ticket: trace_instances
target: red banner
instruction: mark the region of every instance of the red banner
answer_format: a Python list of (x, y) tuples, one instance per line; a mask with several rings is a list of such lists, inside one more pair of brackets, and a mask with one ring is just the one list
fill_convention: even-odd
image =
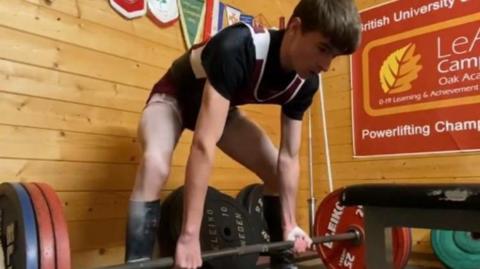
[(480, 1), (476, 0), (400, 0), (387, 3), (361, 12), (362, 23), (362, 43), (358, 51), (352, 56), (352, 108), (354, 156), (365, 156), (480, 150)]

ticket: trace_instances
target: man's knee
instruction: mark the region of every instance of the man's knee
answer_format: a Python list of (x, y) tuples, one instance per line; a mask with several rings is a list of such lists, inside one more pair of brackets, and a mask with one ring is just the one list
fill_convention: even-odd
[(169, 162), (170, 157), (165, 154), (158, 153), (154, 153), (146, 152), (143, 156), (143, 167), (145, 175), (145, 180), (153, 184), (157, 183), (162, 184), (167, 178), (170, 172), (170, 160)]
[(151, 201), (157, 199), (159, 199), (161, 190), (165, 184), (167, 180), (170, 170), (167, 160), (161, 156), (154, 154), (144, 153), (143, 157), (138, 170), (134, 186), (131, 197), (131, 200), (144, 201)]

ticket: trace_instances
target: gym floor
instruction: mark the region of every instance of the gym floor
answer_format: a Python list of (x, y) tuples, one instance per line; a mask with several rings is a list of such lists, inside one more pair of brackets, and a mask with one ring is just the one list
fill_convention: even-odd
[[(301, 269), (325, 269), (325, 268), (322, 263), (321, 260), (317, 259), (317, 260), (306, 261), (298, 264), (298, 268)], [(427, 267), (409, 266), (408, 266), (404, 268), (407, 269), (428, 269)]]
[[(297, 265), (299, 269), (326, 269), (326, 268), (321, 260), (322, 259), (317, 258), (316, 259), (312, 259), (299, 262)], [(259, 261), (259, 266), (258, 264), (257, 269), (269, 269), (268, 264), (269, 260), (267, 259), (269, 258), (261, 257)], [(404, 268), (407, 269), (428, 269), (428, 267), (410, 266), (408, 266)]]
[[(324, 269), (327, 267), (324, 267), (322, 261), (319, 259), (315, 259), (313, 260), (305, 261), (298, 264), (298, 268), (301, 269)], [(407, 269), (428, 269), (427, 267), (409, 266), (408, 266), (404, 268)], [(265, 269), (268, 269), (268, 267), (265, 267)]]

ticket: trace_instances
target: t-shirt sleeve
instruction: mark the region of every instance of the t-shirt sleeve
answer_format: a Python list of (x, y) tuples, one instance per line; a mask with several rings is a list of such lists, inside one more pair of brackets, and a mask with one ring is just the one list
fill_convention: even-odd
[(255, 57), (255, 52), (252, 39), (250, 34), (250, 30), (245, 25), (239, 24), (224, 29), (210, 39), (203, 50), (201, 58), (207, 77), (214, 88), (224, 97), (230, 100), (234, 92), (245, 86), (251, 71)]
[(317, 75), (315, 77), (307, 79), (300, 90), (298, 94), (289, 102), (283, 105), (282, 106), (282, 112), (288, 117), (292, 119), (298, 120), (302, 120), (304, 113), (309, 107), (312, 103), (313, 97), (317, 91), (319, 86), (319, 79)]

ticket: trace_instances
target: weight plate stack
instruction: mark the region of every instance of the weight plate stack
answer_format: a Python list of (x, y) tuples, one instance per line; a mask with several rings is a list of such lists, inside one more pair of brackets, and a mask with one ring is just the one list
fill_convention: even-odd
[(55, 252), (56, 268), (59, 269), (71, 269), (71, 255), (69, 235), (67, 222), (65, 216), (63, 209), (63, 204), (62, 202), (52, 187), (46, 183), (36, 182), (35, 184), (41, 192), (47, 203), (51, 220), (52, 220), (55, 243), (55, 247), (56, 253)]
[[(255, 234), (248, 212), (234, 199), (228, 195), (224, 194), (212, 187), (208, 187), (204, 208), (204, 212), (201, 227), (200, 240), (202, 252), (209, 251), (214, 251), (258, 243)], [(160, 224), (159, 241), (160, 239), (161, 256), (174, 256), (176, 243), (179, 236), (182, 222), (184, 187), (180, 187), (167, 197), (162, 205), (162, 216)], [(232, 256), (204, 261), (202, 268), (215, 269), (233, 269), (254, 268), (258, 258), (258, 253), (244, 256)]]
[(37, 229), (39, 245), (39, 259), (40, 269), (56, 269), (55, 261), (56, 263), (55, 243), (53, 227), (53, 222), (50, 216), (49, 209), (48, 205), (41, 191), (35, 184), (31, 183), (22, 183), (23, 186), (27, 191), (31, 199), (32, 204), (34, 209), (35, 217), (37, 225)]
[(475, 233), (461, 231), (439, 230), (431, 230), (431, 244), (435, 254), (446, 267), (453, 269), (476, 269), (480, 268), (480, 237)]

